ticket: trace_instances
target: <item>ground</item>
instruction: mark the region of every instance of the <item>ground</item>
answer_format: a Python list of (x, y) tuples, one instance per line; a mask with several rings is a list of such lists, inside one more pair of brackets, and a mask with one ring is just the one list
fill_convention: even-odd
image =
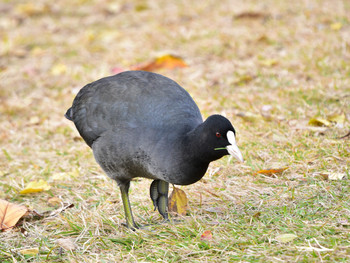
[[(61, 203), (75, 205), (52, 216), (24, 219), (18, 228), (0, 233), (0, 262), (62, 262), (234, 262), (350, 262), (350, 193), (349, 180), (350, 148), (349, 137), (339, 138), (349, 133), (350, 95), (350, 2), (337, 0), (280, 1), (276, 0), (223, 1), (140, 1), (39, 0), (31, 2), (5, 0), (0, 3), (0, 198), (45, 214), (60, 208)], [(214, 113), (221, 113), (231, 120), (237, 131), (237, 142), (245, 159), (243, 165), (227, 157), (212, 163), (205, 177), (196, 184), (180, 188), (188, 194), (189, 208), (187, 214), (173, 222), (160, 224), (161, 218), (153, 209), (148, 192), (150, 181), (143, 178), (132, 183), (130, 196), (136, 221), (149, 227), (135, 232), (123, 227), (124, 217), (119, 191), (115, 183), (105, 176), (94, 160), (91, 151), (79, 137), (73, 124), (63, 117), (78, 90), (87, 83), (152, 60), (164, 54), (180, 56), (189, 67), (173, 69), (163, 69), (156, 71), (173, 79), (190, 92), (205, 118)], [(19, 194), (29, 182), (41, 179), (51, 186), (50, 190), (31, 194)], [(286, 170), (273, 173), (256, 173), (269, 168)], [(206, 240), (202, 237), (206, 230), (213, 234)], [(22, 253), (29, 248), (39, 249), (34, 253)]]

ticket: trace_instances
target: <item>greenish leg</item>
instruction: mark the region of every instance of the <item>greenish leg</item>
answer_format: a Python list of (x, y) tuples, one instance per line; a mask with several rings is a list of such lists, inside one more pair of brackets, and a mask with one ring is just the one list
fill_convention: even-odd
[(128, 183), (124, 184), (122, 184), (118, 187), (120, 187), (121, 195), (123, 203), (125, 214), (127, 227), (131, 229), (136, 229), (138, 228), (135, 223), (133, 217), (131, 208), (128, 194), (130, 183), (129, 181)]
[(150, 196), (154, 206), (154, 211), (156, 211), (157, 207), (157, 201), (159, 196), (158, 191), (158, 184), (159, 180), (154, 180), (151, 185), (150, 188)]
[(151, 185), (150, 190), (150, 195), (156, 210), (157, 207), (159, 212), (160, 213), (166, 221), (168, 218), (168, 195), (169, 183), (166, 182), (161, 180), (154, 180)]
[(166, 221), (168, 218), (168, 197), (169, 183), (168, 183), (164, 181), (159, 181), (158, 186), (158, 191), (159, 195), (157, 204), (158, 206), (158, 210), (159, 212), (163, 217)]

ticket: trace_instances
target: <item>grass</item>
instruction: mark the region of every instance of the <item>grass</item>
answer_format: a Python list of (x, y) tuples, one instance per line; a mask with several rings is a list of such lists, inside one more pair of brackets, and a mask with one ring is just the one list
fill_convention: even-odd
[[(66, 204), (71, 203), (75, 206), (51, 217), (25, 219), (21, 229), (0, 233), (0, 262), (7, 262), (233, 262), (348, 262), (350, 258), (350, 222), (349, 185), (350, 149), (349, 138), (337, 139), (349, 131), (350, 95), (350, 4), (346, 1), (315, 0), (294, 2), (272, 0), (262, 1), (192, 1), (118, 1), (50, 1), (40, 0), (32, 3), (17, 1), (3, 1), (0, 5), (0, 32), (0, 198), (27, 206), (40, 212), (53, 211), (61, 207), (49, 205), (49, 197), (57, 197)], [(161, 219), (148, 196), (149, 180), (143, 179), (132, 182), (130, 195), (135, 221), (149, 227), (135, 232), (123, 228), (124, 216), (119, 191), (115, 183), (106, 177), (95, 162), (90, 150), (79, 137), (73, 125), (62, 117), (77, 92), (85, 84), (111, 74), (113, 67), (126, 68), (150, 60), (163, 53), (172, 53), (181, 57), (189, 64), (189, 68), (159, 71), (186, 88), (194, 98), (205, 117), (215, 113), (225, 114), (233, 123), (238, 133), (238, 144), (246, 161), (242, 165), (226, 157), (211, 164), (208, 174), (198, 183), (181, 188), (188, 194), (190, 208), (187, 215), (172, 223), (160, 224)], [(327, 127), (311, 127), (307, 122), (316, 115), (325, 118), (334, 114), (346, 116), (344, 124)], [(27, 195), (18, 194), (31, 180), (47, 180), (52, 187), (49, 191)], [(259, 169), (289, 167), (277, 176), (253, 175)], [(75, 245), (73, 250), (66, 250), (57, 241), (62, 238), (72, 240)], [(297, 238), (285, 243), (276, 241), (281, 234), (295, 234)], [(25, 256), (19, 252), (27, 248), (39, 248), (39, 253)], [(327, 176), (334, 173), (346, 174), (343, 180), (326, 180)], [(211, 241), (202, 241), (200, 237), (207, 229), (214, 235)]]

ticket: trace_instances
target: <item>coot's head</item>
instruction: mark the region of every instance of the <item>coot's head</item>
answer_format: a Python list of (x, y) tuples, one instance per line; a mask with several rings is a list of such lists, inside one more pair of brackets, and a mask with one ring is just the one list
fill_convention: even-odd
[(241, 162), (243, 162), (243, 158), (241, 153), (239, 149), (236, 144), (236, 132), (230, 121), (224, 117), (220, 115), (211, 115), (201, 126), (201, 143), (205, 146), (206, 152), (206, 156), (211, 159), (214, 160), (218, 159), (225, 155), (231, 155)]

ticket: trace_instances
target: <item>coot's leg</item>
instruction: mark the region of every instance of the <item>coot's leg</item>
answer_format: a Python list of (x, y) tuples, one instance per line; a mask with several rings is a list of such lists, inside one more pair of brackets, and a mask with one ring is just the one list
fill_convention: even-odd
[(162, 181), (160, 180), (158, 184), (158, 193), (159, 195), (157, 204), (159, 213), (160, 213), (166, 221), (168, 218), (168, 199), (169, 183), (164, 181)]
[(166, 182), (161, 180), (154, 180), (151, 185), (150, 190), (150, 195), (156, 210), (157, 207), (159, 212), (163, 217), (163, 218), (167, 220), (168, 218), (168, 195), (169, 183)]
[(150, 190), (150, 196), (154, 206), (154, 211), (156, 211), (157, 207), (157, 201), (159, 196), (158, 191), (158, 184), (160, 180), (155, 180), (151, 183)]
[(128, 228), (132, 229), (136, 229), (138, 228), (134, 221), (130, 204), (128, 193), (130, 185), (130, 180), (129, 182), (120, 184), (119, 185), (124, 208), (126, 220), (126, 224)]

